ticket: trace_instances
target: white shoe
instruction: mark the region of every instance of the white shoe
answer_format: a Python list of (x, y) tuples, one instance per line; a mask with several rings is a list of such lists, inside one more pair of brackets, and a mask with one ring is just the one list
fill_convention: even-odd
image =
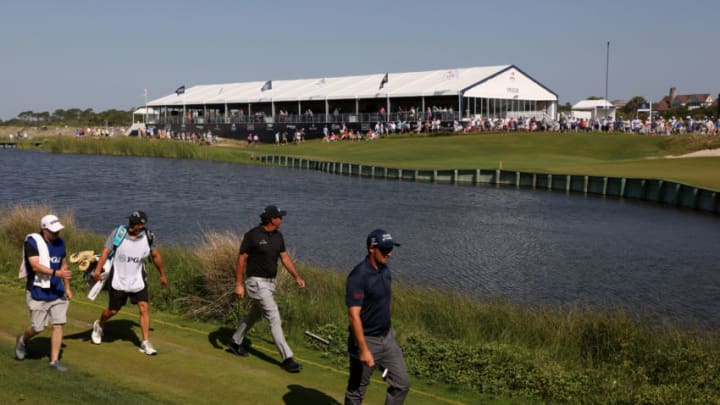
[(26, 349), (25, 344), (23, 341), (23, 335), (19, 335), (17, 338), (16, 342), (15, 351), (15, 358), (18, 360), (24, 360), (24, 359), (26, 355)]
[(142, 341), (139, 351), (144, 353), (147, 355), (155, 355), (158, 353), (157, 352), (149, 341), (150, 340), (147, 340), (143, 342)]
[(92, 343), (98, 345), (102, 343), (103, 330), (100, 326), (99, 324), (99, 320), (95, 320), (97, 321), (94, 321), (92, 330), (91, 335), (91, 339)]

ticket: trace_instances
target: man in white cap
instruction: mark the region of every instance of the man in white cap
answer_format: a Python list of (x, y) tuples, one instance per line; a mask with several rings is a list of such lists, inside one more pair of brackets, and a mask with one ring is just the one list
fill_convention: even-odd
[(66, 314), (72, 294), (69, 282), (72, 274), (67, 265), (65, 241), (58, 234), (64, 227), (55, 215), (46, 215), (41, 220), (41, 229), (39, 233), (30, 234), (25, 238), (24, 247), (23, 262), (20, 269), (20, 277), (27, 277), (26, 286), (26, 299), (31, 317), (31, 325), (26, 328), (23, 334), (17, 336), (15, 351), (15, 358), (22, 361), (26, 356), (26, 346), (30, 339), (42, 331), (50, 324), (52, 325), (50, 359), (50, 366), (57, 371), (63, 372), (68, 369), (59, 361), (63, 335), (63, 326), (67, 320)]

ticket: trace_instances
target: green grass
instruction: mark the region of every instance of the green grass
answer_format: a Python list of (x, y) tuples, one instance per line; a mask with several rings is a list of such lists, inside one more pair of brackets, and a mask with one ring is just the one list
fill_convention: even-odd
[(680, 136), (674, 138), (627, 135), (567, 134), (544, 133), (540, 134), (502, 134), (446, 136), (413, 138), (409, 137), (397, 137), (368, 142), (306, 143), (296, 147), (259, 147), (256, 153), (281, 154), (319, 160), (339, 161), (411, 169), (492, 169), (501, 167), (506, 170), (561, 174), (574, 174), (672, 180), (720, 191), (720, 158), (702, 158), (664, 159), (670, 155), (679, 155), (706, 148), (720, 148), (720, 137)]
[[(277, 351), (260, 323), (249, 337), (252, 342), (251, 355), (244, 359), (225, 352), (225, 343), (234, 331), (233, 327), (193, 321), (152, 308), (152, 340), (159, 353), (156, 357), (143, 356), (138, 350), (139, 328), (135, 306), (130, 305), (106, 325), (104, 342), (99, 347), (90, 343), (89, 338), (92, 321), (98, 317), (107, 298), (103, 293), (95, 304), (78, 294), (71, 304), (65, 334), (62, 361), (71, 370), (63, 376), (48, 368), (49, 336), (45, 331), (28, 344), (28, 358), (21, 363), (12, 359), (14, 338), (28, 323), (23, 289), (3, 283), (0, 287), (0, 299), (4, 303), (0, 315), (0, 352), (7, 353), (0, 357), (0, 403), (39, 403), (52, 400), (57, 403), (140, 403), (275, 404), (279, 403), (304, 404), (341, 404), (347, 377), (345, 364), (334, 364), (300, 338), (288, 338), (304, 368), (300, 374), (290, 375), (279, 368)], [(476, 403), (477, 398), (484, 398), (483, 403), (510, 404), (528, 403), (524, 401), (452, 392), (446, 387), (425, 385), (414, 379), (409, 404)], [(376, 378), (371, 385), (367, 398), (367, 403), (382, 403), (386, 385)]]

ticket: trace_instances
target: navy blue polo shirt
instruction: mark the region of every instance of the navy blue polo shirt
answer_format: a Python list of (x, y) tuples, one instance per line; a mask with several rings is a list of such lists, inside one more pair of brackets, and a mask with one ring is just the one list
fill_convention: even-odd
[(241, 254), (248, 254), (246, 273), (246, 277), (275, 278), (277, 273), (277, 264), (280, 254), (286, 251), (283, 235), (277, 230), (267, 232), (260, 224), (249, 231), (244, 235), (239, 252)]
[(385, 334), (390, 330), (391, 324), (391, 273), (389, 267), (383, 266), (378, 270), (372, 267), (367, 257), (356, 266), (348, 276), (346, 284), (346, 306), (351, 307), (361, 306), (360, 316), (365, 336), (380, 336)]

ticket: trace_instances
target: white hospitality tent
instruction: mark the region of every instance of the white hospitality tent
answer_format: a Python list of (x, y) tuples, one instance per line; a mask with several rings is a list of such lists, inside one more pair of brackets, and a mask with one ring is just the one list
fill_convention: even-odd
[(588, 100), (590, 99), (580, 101), (572, 106), (571, 110), (573, 117), (580, 119), (591, 119), (608, 117), (612, 120), (614, 120), (616, 115), (616, 108), (610, 101), (603, 99)]
[(133, 114), (132, 120), (133, 124), (141, 122), (143, 123), (148, 122), (146, 123), (151, 123), (156, 121), (159, 115), (159, 112), (152, 108), (140, 107), (133, 111), (132, 116)]
[(186, 109), (191, 109), (203, 116), (228, 117), (240, 111), (250, 114), (260, 111), (266, 116), (275, 117), (277, 111), (283, 109), (290, 114), (303, 114), (310, 105), (314, 113), (329, 115), (335, 106), (341, 106), (343, 111), (358, 114), (379, 106), (390, 112), (402, 106), (402, 100), (423, 110), (441, 101), (445, 104), (453, 103), (460, 118), (471, 116), (502, 117), (512, 114), (521, 115), (542, 114), (554, 118), (557, 111), (557, 95), (514, 65), (502, 65), (416, 72), (392, 73), (285, 80), (272, 80), (204, 85), (182, 86), (182, 90), (150, 101), (146, 105), (159, 111), (161, 116), (169, 111), (182, 111), (182, 117), (186, 116)]

